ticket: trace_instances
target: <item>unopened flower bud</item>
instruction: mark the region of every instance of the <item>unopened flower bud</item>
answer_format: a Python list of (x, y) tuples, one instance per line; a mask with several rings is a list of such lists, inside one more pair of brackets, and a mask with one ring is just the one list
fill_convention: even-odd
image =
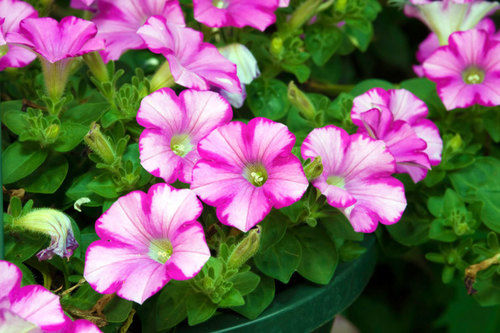
[(249, 84), (256, 78), (260, 75), (260, 71), (256, 59), (248, 48), (241, 44), (233, 43), (220, 48), (219, 47), (219, 52), (227, 59), (233, 63), (237, 65), (237, 75), (239, 79), (241, 84)]
[(60, 126), (57, 124), (53, 124), (51, 125), (45, 129), (45, 137), (48, 142), (53, 142), (58, 138), (60, 131)]
[(271, 54), (272, 54), (277, 57), (279, 57), (283, 51), (283, 39), (280, 37), (274, 37), (271, 41), (270, 50)]
[(173, 76), (170, 70), (170, 67), (168, 61), (165, 61), (156, 71), (151, 79), (150, 84), (150, 88), (151, 92), (153, 92), (162, 88), (167, 87), (171, 87), (175, 85), (175, 81)]
[(112, 164), (115, 160), (115, 155), (114, 150), (109, 140), (100, 130), (100, 126), (94, 122), (91, 126), (90, 130), (84, 138), (84, 140), (91, 150), (95, 153), (102, 159), (104, 163), (108, 164)]
[(293, 81), (290, 81), (288, 88), (288, 92), (287, 96), (289, 101), (293, 105), (298, 109), (305, 119), (312, 120), (314, 119), (316, 111), (314, 106), (310, 100), (305, 93), (300, 90), (294, 83)]
[(109, 75), (107, 69), (99, 52), (95, 51), (93, 52), (87, 53), (83, 55), (83, 59), (96, 79), (97, 79), (101, 82), (109, 82), (110, 80)]
[(68, 258), (73, 254), (73, 250), (77, 248), (78, 244), (74, 236), (72, 228), (71, 221), (68, 216), (58, 210), (47, 208), (43, 208), (39, 209), (35, 209), (28, 213), (14, 220), (13, 227), (37, 233), (41, 233), (51, 237), (51, 241), (49, 247), (40, 251), (37, 255), (39, 260), (45, 260), (50, 259), (55, 255), (62, 257)]
[(239, 268), (244, 264), (252, 257), (256, 254), (259, 248), (261, 235), (258, 227), (249, 231), (246, 237), (238, 244), (229, 257), (227, 264), (229, 268)]
[(448, 144), (452, 151), (455, 152), (459, 150), (462, 145), (463, 142), (462, 141), (460, 134), (457, 134), (450, 139)]
[(300, 6), (296, 8), (288, 22), (288, 31), (294, 31), (300, 28), (307, 22), (315, 15), (317, 11), (319, 6), (323, 3), (323, 0), (307, 0), (302, 2)]
[(311, 162), (304, 167), (304, 172), (308, 180), (313, 180), (320, 176), (323, 172), (323, 166), (321, 156), (316, 156)]

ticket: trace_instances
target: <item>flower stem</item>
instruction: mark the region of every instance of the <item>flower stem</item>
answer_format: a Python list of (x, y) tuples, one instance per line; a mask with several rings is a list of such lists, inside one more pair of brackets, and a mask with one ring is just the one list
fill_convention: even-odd
[(308, 84), (307, 85), (311, 90), (323, 93), (332, 94), (336, 95), (342, 92), (348, 92), (353, 89), (356, 85), (352, 85), (346, 84), (348, 85), (338, 84), (322, 83), (314, 81), (310, 81), (306, 83)]
[(159, 89), (166, 87), (172, 87), (175, 83), (175, 81), (171, 73), (168, 61), (166, 59), (165, 61), (157, 70), (153, 76), (151, 80), (151, 84), (150, 88), (151, 92), (153, 92)]

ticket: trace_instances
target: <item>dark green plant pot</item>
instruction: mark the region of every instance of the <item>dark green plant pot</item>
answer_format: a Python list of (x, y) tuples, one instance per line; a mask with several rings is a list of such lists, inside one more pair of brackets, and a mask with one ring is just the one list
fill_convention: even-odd
[(175, 332), (301, 332), (310, 332), (322, 326), (332, 320), (336, 314), (340, 313), (355, 301), (366, 286), (373, 272), (376, 260), (375, 247), (375, 237), (368, 235), (363, 243), (368, 249), (362, 256), (352, 262), (340, 264), (337, 269), (333, 279), (328, 285), (321, 286), (305, 281), (295, 284), (291, 288), (278, 292), (273, 302), (256, 320), (249, 320), (234, 313), (223, 313), (202, 324), (190, 327), (185, 324), (178, 326)]

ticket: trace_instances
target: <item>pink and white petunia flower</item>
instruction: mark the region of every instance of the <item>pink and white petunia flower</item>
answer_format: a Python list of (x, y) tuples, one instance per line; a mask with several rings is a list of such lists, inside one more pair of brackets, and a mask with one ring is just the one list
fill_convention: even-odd
[(8, 35), (13, 32), (18, 32), (20, 28), (19, 26), (21, 21), (26, 18), (33, 18), (38, 16), (37, 11), (29, 4), (23, 1), (15, 0), (0, 0), (0, 71), (8, 67), (22, 67), (27, 65), (33, 61), (36, 57), (35, 53), (20, 46), (12, 43)]
[[(439, 41), (437, 35), (434, 33), (430, 33), (428, 36), (419, 46), (416, 56), (417, 59), (420, 64), (424, 62), (430, 55), (440, 47)], [(495, 26), (493, 21), (489, 18), (485, 18), (475, 26), (476, 29), (481, 29), (485, 30), (490, 34), (495, 34)], [(413, 68), (415, 73), (420, 77), (425, 77), (422, 65), (414, 65)], [(498, 34), (493, 38), (500, 39), (500, 37)]]
[(356, 232), (374, 232), (379, 222), (386, 225), (393, 224), (399, 221), (406, 206), (403, 183), (390, 176), (395, 170), (395, 159), (386, 148), (384, 142), (380, 140), (375, 140), (363, 134), (350, 135), (343, 129), (331, 125), (315, 129), (307, 136), (302, 145), (301, 151), (304, 159), (320, 156), (323, 164), (323, 173), (317, 178), (312, 181), (313, 185), (321, 191), (331, 206), (339, 208), (348, 219)]
[(141, 191), (134, 191), (118, 199), (96, 222), (96, 232), (101, 239), (94, 242), (87, 248), (84, 273), (84, 277), (97, 292), (104, 294), (116, 293), (121, 297), (141, 304), (147, 299), (156, 293), (170, 280), (184, 280), (192, 278), (199, 272), (211, 255), (205, 240), (203, 228), (196, 220), (201, 215), (202, 205), (190, 189), (178, 190), (166, 184), (156, 184), (151, 187), (147, 194)]
[(140, 157), (141, 163), (145, 169), (155, 176), (163, 178), (168, 183), (172, 183), (178, 179), (185, 183), (190, 183), (192, 179), (192, 170), (194, 165), (200, 158), (197, 149), (198, 142), (216, 128), (229, 122), (232, 118), (232, 111), (230, 105), (217, 93), (209, 91), (183, 90), (178, 97), (171, 88), (164, 88), (151, 94), (143, 99), (137, 115), (137, 120), (140, 125), (146, 128), (142, 133), (139, 140)]
[(106, 49), (101, 53), (105, 62), (112, 60), (118, 60), (125, 51), (133, 49), (143, 49), (148, 48), (136, 31), (152, 16), (156, 15), (164, 17), (169, 24), (174, 25), (185, 26), (184, 17), (180, 6), (178, 0), (99, 0), (98, 5), (99, 13), (93, 20), (97, 26), (99, 31), (99, 37), (106, 39)]
[(423, 64), (425, 76), (436, 83), (437, 91), (445, 106), (449, 110), (457, 108), (465, 108), (475, 104), (486, 106), (493, 106), (500, 105), (500, 41), (494, 39), (494, 37), (484, 30), (473, 29), (466, 31), (453, 33), (450, 37), (449, 44), (441, 47), (432, 54)]
[(236, 65), (231, 62), (222, 56), (214, 45), (203, 42), (203, 34), (193, 29), (169, 23), (164, 17), (158, 16), (154, 16), (149, 19), (146, 22), (137, 32), (143, 39), (148, 47), (152, 52), (159, 53), (165, 56), (168, 62), (170, 70), (175, 82), (186, 87), (201, 90), (208, 90), (212, 87), (220, 88), (232, 93), (241, 93), (241, 88), (237, 73)]
[(60, 304), (59, 297), (43, 287), (38, 285), (30, 285), (21, 287), (22, 272), (17, 266), (12, 263), (0, 260), (0, 332), (42, 332), (64, 330), (70, 320), (65, 315)]
[(440, 1), (418, 0), (410, 0), (410, 3), (405, 6), (404, 11), (407, 16), (414, 17), (419, 19), (428, 26), (430, 30), (436, 34), (440, 45), (446, 45), (449, 37), (453, 32), (469, 30), (473, 28), (485, 17), (496, 11), (500, 6), (499, 2), (492, 2), (480, 0), (446, 0)]
[(275, 22), (276, 18), (274, 13), (279, 5), (280, 0), (193, 0), (194, 12), (194, 16), (196, 20), (210, 27), (224, 27), (231, 26), (241, 28), (246, 26), (250, 26), (263, 31), (269, 26)]
[(93, 51), (102, 50), (104, 47), (104, 40), (96, 37), (97, 29), (94, 23), (73, 16), (64, 17), (60, 22), (52, 18), (47, 17), (41, 18), (32, 18), (24, 19), (20, 25), (20, 31), (9, 34), (9, 38), (14, 42), (26, 46), (39, 55), (41, 61), (46, 87), (50, 96), (55, 100), (61, 97), (70, 71), (70, 65), (74, 58)]
[(437, 126), (431, 121), (427, 119), (428, 109), (424, 102), (405, 89), (392, 89), (387, 91), (381, 88), (374, 88), (354, 99), (351, 114), (352, 122), (359, 127), (358, 132), (365, 134), (377, 140), (383, 140), (391, 153), (394, 157), (397, 165), (396, 172), (409, 174), (415, 183), (423, 179), (431, 167), (439, 164), (441, 160), (442, 142)]
[(308, 186), (308, 182), (305, 176), (299, 159), (291, 153), (296, 137), (282, 124), (274, 122), (265, 118), (254, 118), (247, 124), (238, 121), (234, 121), (224, 126), (217, 128), (198, 144), (198, 149), (201, 159), (194, 167), (191, 187), (205, 203), (216, 207), (216, 213), (219, 220), (224, 224), (232, 226), (246, 232), (263, 219), (270, 211), (272, 207), (279, 208), (288, 206), (301, 199)]
[(234, 43), (219, 48), (219, 52), (227, 59), (237, 65), (237, 75), (241, 84), (242, 89), (242, 93), (231, 93), (222, 89), (218, 92), (234, 107), (239, 108), (243, 105), (246, 95), (245, 85), (249, 84), (260, 75), (260, 72), (257, 61), (249, 49), (242, 44)]
[(97, 5), (96, 0), (71, 0), (70, 5), (70, 7), (77, 9), (90, 11), (94, 12), (97, 11)]

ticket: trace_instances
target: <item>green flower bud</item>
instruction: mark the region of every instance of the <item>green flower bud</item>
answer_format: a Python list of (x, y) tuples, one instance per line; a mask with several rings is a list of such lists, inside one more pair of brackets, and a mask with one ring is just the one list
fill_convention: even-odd
[(46, 128), (44, 132), (46, 141), (50, 143), (54, 142), (58, 137), (60, 132), (60, 126), (57, 124), (53, 124)]
[(51, 241), (49, 247), (40, 251), (37, 255), (39, 260), (45, 260), (50, 259), (55, 255), (68, 258), (72, 255), (74, 249), (78, 248), (78, 244), (74, 236), (71, 221), (67, 215), (58, 210), (47, 208), (42, 208), (40, 209), (35, 209), (28, 213), (20, 217), (13, 220), (12, 227), (14, 228), (47, 235), (51, 237)]
[(91, 150), (95, 153), (102, 159), (104, 163), (111, 165), (115, 161), (116, 157), (113, 147), (110, 142), (108, 138), (100, 131), (100, 126), (94, 122), (91, 126), (90, 130), (84, 138), (85, 143), (88, 145)]
[(312, 161), (304, 167), (304, 172), (308, 180), (313, 180), (320, 176), (323, 172), (323, 168), (321, 156), (316, 156), (313, 161)]
[(313, 104), (304, 92), (303, 92), (297, 87), (293, 81), (290, 81), (288, 87), (288, 91), (287, 95), (289, 102), (297, 108), (305, 119), (310, 120), (314, 120), (316, 110)]
[(97, 79), (101, 82), (109, 82), (110, 80), (109, 75), (107, 69), (99, 52), (98, 51), (87, 53), (83, 55), (83, 59), (96, 79)]
[(460, 135), (461, 134), (457, 134), (454, 136), (449, 140), (448, 145), (451, 149), (454, 152), (458, 151), (461, 147), (463, 143), (462, 139)]
[(168, 61), (165, 61), (157, 70), (154, 74), (150, 82), (150, 88), (151, 92), (153, 92), (162, 88), (167, 87), (171, 87), (175, 85), (175, 81), (171, 72), (170, 69)]
[(240, 267), (256, 254), (259, 248), (261, 235), (259, 226), (251, 230), (243, 240), (238, 244), (229, 257), (227, 264), (228, 268), (238, 268)]
[(271, 55), (272, 53), (275, 57), (279, 57), (283, 51), (283, 39), (280, 37), (274, 37), (271, 41), (270, 49)]

